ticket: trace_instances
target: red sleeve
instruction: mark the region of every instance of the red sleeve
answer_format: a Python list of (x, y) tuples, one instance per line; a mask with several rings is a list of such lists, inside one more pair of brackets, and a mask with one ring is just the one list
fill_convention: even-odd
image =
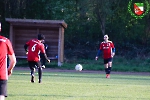
[(42, 43), (40, 47), (41, 49), (41, 53), (45, 53), (44, 43), (43, 45)]

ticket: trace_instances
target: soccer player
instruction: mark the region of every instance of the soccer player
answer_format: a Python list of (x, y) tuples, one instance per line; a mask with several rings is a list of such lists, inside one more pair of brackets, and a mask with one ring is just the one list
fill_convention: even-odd
[(110, 74), (112, 65), (112, 61), (115, 54), (115, 48), (113, 42), (108, 40), (109, 39), (108, 35), (104, 35), (104, 40), (100, 45), (98, 52), (95, 58), (95, 60), (98, 60), (99, 54), (100, 56), (101, 51), (103, 51), (104, 65), (106, 74), (106, 78), (110, 78)]
[(50, 61), (47, 56), (45, 52), (44, 45), (42, 42), (45, 38), (44, 35), (40, 34), (38, 34), (38, 39), (33, 39), (28, 41), (24, 46), (25, 51), (26, 51), (28, 63), (31, 71), (31, 82), (34, 83), (35, 81), (35, 77), (34, 72), (35, 74), (35, 70), (36, 66), (38, 69), (38, 71), (39, 81), (37, 82), (41, 83), (42, 79), (42, 67), (41, 65), (39, 53), (43, 53), (43, 54), (48, 62), (50, 63)]
[[(42, 66), (42, 68), (45, 68), (45, 65), (46, 61), (45, 57), (43, 53), (40, 53), (41, 62)], [(45, 40), (43, 40), (42, 43), (44, 44), (45, 52), (45, 54), (46, 52), (47, 54), (48, 46), (45, 42)]]
[[(8, 76), (11, 76), (13, 69), (16, 63), (16, 59), (12, 45), (9, 39), (0, 35), (0, 50), (1, 48), (0, 53), (0, 100), (5, 100), (5, 97), (7, 97), (7, 86)], [(10, 61), (10, 63), (7, 69), (7, 55)], [(0, 34), (1, 32), (1, 22), (0, 24)]]

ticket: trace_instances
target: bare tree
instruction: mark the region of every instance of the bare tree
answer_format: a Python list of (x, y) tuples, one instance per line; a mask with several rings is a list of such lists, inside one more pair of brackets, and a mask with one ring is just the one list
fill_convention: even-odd
[(92, 3), (93, 1), (93, 9), (98, 21), (99, 21), (100, 27), (101, 30), (103, 35), (105, 34), (106, 21), (108, 17), (112, 15), (119, 6), (115, 7), (114, 6), (114, 5), (118, 5), (120, 1), (121, 0), (91, 0)]

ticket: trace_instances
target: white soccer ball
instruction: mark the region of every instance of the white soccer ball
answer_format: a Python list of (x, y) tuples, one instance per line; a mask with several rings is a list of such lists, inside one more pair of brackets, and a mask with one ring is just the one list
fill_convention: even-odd
[(81, 64), (77, 64), (75, 67), (75, 70), (78, 71), (82, 71), (83, 68)]

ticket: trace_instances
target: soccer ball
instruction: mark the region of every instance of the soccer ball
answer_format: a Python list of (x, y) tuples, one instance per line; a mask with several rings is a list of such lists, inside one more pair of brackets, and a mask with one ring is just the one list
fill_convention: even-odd
[(82, 71), (83, 68), (81, 64), (77, 64), (75, 67), (75, 70), (78, 71)]

